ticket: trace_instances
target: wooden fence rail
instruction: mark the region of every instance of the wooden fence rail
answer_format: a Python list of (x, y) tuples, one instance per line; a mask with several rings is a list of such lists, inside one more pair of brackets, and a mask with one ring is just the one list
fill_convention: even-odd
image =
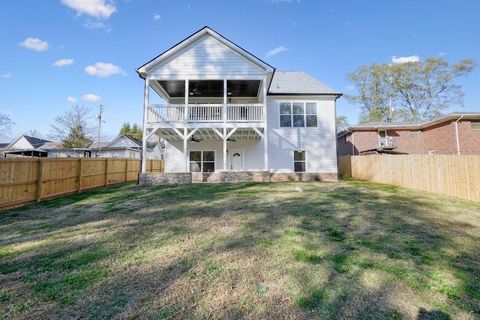
[[(142, 164), (139, 159), (116, 158), (11, 158), (9, 159), (0, 159), (0, 208), (9, 207), (49, 198), (102, 186), (130, 181), (136, 181)], [(161, 160), (147, 160), (147, 172), (163, 172), (165, 163)]]
[(460, 156), (454, 155), (370, 155), (366, 156), (350, 156), (340, 157), (339, 162), (339, 173), (341, 177), (347, 177), (413, 188), (457, 197), (476, 201), (480, 201), (480, 156), (476, 155), (464, 155)]

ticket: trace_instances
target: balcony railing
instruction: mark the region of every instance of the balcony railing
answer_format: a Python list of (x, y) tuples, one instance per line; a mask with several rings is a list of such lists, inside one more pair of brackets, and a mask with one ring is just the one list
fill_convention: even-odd
[(149, 122), (236, 122), (255, 122), (264, 121), (264, 104), (228, 104), (224, 106), (223, 104), (194, 104), (184, 105), (178, 104), (171, 105), (149, 105), (148, 109), (147, 120)]

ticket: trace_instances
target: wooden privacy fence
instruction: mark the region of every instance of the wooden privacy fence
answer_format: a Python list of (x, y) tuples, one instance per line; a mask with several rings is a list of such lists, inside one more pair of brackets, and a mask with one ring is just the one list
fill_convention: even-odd
[[(136, 181), (142, 164), (139, 159), (116, 158), (12, 158), (10, 159), (0, 159), (0, 208), (13, 206), (70, 193), (76, 192), (102, 186), (130, 181)], [(164, 164), (162, 160), (147, 160), (147, 172), (163, 172)]]
[(462, 156), (452, 155), (369, 155), (367, 156), (348, 156), (340, 157), (339, 162), (339, 173), (341, 177), (347, 177), (419, 189), (425, 191), (438, 193), (476, 201), (480, 201), (480, 156), (474, 155), (466, 155)]

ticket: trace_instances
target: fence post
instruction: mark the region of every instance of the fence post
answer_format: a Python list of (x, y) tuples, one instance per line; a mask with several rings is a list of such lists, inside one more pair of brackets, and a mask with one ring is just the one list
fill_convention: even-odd
[(42, 197), (43, 178), (44, 164), (44, 159), (39, 159), (38, 164), (37, 186), (36, 202), (39, 203)]
[(125, 182), (129, 181), (128, 180), (128, 168), (129, 160), (127, 157), (125, 160)]
[(105, 186), (108, 186), (108, 181), (109, 165), (109, 158), (106, 158), (105, 171)]
[(77, 191), (79, 194), (82, 190), (82, 186), (83, 168), (83, 158), (80, 158), (79, 161), (79, 166), (78, 171), (79, 169), (78, 183), (78, 187)]

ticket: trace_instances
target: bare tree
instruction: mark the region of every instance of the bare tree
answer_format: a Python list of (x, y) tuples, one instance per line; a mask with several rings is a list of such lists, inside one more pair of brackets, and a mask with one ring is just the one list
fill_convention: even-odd
[(6, 134), (6, 133), (11, 127), (14, 123), (10, 118), (8, 114), (2, 113), (0, 113), (0, 136), (2, 136)]
[(33, 128), (28, 130), (23, 134), (30, 136), (40, 138), (44, 137), (43, 136), (39, 130), (35, 128)]
[(62, 141), (65, 147), (69, 148), (78, 147), (87, 147), (92, 143), (94, 135), (95, 129), (91, 122), (92, 120), (90, 108), (83, 106), (74, 105), (62, 115), (56, 117), (53, 124), (51, 124), (51, 129), (50, 136), (55, 139)]

